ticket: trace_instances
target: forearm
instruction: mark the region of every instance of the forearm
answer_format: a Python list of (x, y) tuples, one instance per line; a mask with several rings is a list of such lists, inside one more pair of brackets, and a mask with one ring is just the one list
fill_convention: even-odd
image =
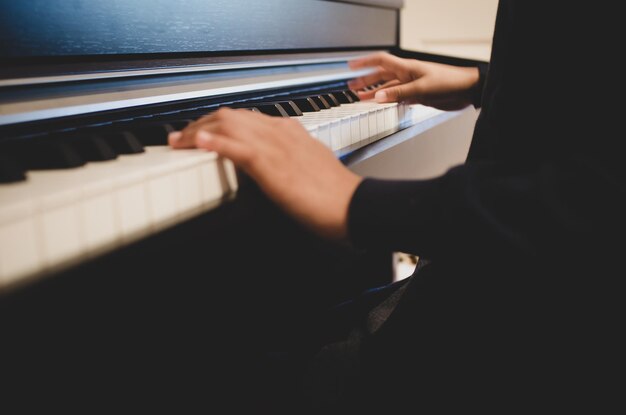
[[(368, 67), (378, 67), (378, 72), (361, 77), (349, 82), (350, 88), (358, 90), (361, 99), (374, 99), (381, 103), (403, 101), (422, 104), (445, 110), (458, 110), (473, 104), (477, 105), (479, 100), (476, 96), (482, 88), (481, 68), (466, 67), (416, 60), (399, 58), (385, 53), (376, 54), (350, 62), (350, 68), (357, 69)], [(373, 89), (364, 89), (368, 86), (382, 84)]]
[[(575, 161), (561, 160), (543, 164), (527, 171), (512, 171), (505, 166), (494, 163), (477, 163), (460, 166), (435, 179), (420, 181), (402, 181), (366, 180), (357, 188), (349, 209), (349, 233), (352, 243), (361, 248), (380, 249), (409, 252), (432, 259), (444, 258), (448, 261), (468, 262), (475, 261), (508, 263), (540, 258), (551, 261), (561, 255), (572, 255), (581, 249), (589, 249), (588, 241), (596, 241), (596, 248), (603, 249), (599, 244), (609, 239), (605, 233), (611, 229), (610, 224), (622, 222), (620, 210), (625, 208), (618, 189), (611, 189), (611, 177), (602, 171), (600, 161), (588, 167)], [(581, 183), (572, 190), (567, 183)]]

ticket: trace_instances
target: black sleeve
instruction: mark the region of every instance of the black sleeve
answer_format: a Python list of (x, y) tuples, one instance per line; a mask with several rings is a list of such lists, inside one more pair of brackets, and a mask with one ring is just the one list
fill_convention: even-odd
[(472, 92), (472, 103), (475, 108), (480, 108), (482, 104), (482, 98), (485, 82), (487, 76), (488, 68), (488, 63), (480, 63), (477, 67), (479, 71), (479, 79), (477, 84), (474, 88)]
[(365, 179), (356, 190), (349, 209), (349, 233), (352, 243), (359, 248), (409, 252), (431, 259), (443, 258), (454, 261), (515, 261), (536, 258), (551, 259), (563, 254), (571, 258), (575, 252), (591, 252), (594, 247), (607, 246), (608, 235), (623, 228), (626, 204), (615, 181), (615, 175), (607, 169), (607, 161), (571, 158), (541, 163), (528, 169), (519, 169), (507, 165), (490, 162), (467, 163), (449, 170), (445, 175), (431, 180), (405, 181)]

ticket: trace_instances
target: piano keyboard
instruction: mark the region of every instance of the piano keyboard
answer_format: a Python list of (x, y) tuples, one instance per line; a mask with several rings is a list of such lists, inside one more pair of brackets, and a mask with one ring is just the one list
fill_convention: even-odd
[[(234, 196), (238, 187), (235, 169), (229, 161), (200, 150), (172, 150), (165, 145), (168, 132), (181, 129), (190, 121), (217, 108), (213, 105), (162, 113), (157, 117), (146, 117), (147, 123), (136, 124), (124, 120), (119, 124), (132, 126), (126, 131), (122, 129), (104, 129), (102, 134), (91, 134), (80, 139), (54, 136), (43, 142), (47, 153), (43, 156), (29, 144), (27, 156), (13, 149), (29, 169), (25, 172), (26, 180), (0, 185), (0, 291), (41, 277), (140, 239), (213, 208)], [(329, 93), (304, 97), (287, 96), (273, 103), (254, 101), (228, 103), (234, 107), (243, 107), (277, 116), (290, 116), (298, 119), (311, 134), (335, 152), (339, 158), (383, 137), (437, 115), (442, 111), (420, 105), (386, 104), (358, 101), (358, 97), (350, 91), (336, 91)], [(60, 151), (49, 151), (51, 143), (67, 146), (69, 141), (69, 154), (61, 154), (58, 160), (49, 160)], [(20, 177), (14, 172), (6, 177)]]
[(308, 113), (298, 119), (313, 137), (314, 136), (341, 157), (357, 149), (408, 126), (441, 113), (441, 111), (433, 108), (420, 105), (410, 105), (393, 103), (383, 104), (372, 102), (359, 102), (349, 105), (335, 107), (320, 113)]

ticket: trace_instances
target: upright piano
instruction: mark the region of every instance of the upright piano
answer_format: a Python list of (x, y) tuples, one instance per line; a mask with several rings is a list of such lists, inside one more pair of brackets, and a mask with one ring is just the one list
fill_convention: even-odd
[[(172, 150), (166, 146), (166, 135), (223, 106), (245, 108), (274, 116), (295, 118), (350, 167), (363, 174), (386, 175), (379, 160), (436, 129), (460, 123), (463, 129), (473, 122), (473, 111), (443, 112), (423, 105), (366, 103), (347, 87), (347, 81), (376, 69), (349, 70), (348, 60), (380, 50), (398, 55), (466, 66), (477, 62), (402, 50), (399, 46), (399, 13), (403, 0), (268, 0), (260, 2), (240, 0), (135, 0), (98, 2), (89, 0), (0, 0), (0, 299), (2, 378), (18, 392), (53, 391), (64, 401), (76, 393), (110, 403), (132, 394), (135, 402), (159, 403), (165, 390), (192, 395), (195, 402), (229, 392), (248, 393), (233, 385), (255, 386), (241, 361), (289, 341), (290, 331), (323, 308), (370, 286), (390, 282), (390, 253), (362, 252), (320, 240), (304, 231), (266, 200), (258, 189), (227, 160), (201, 150)], [(226, 385), (219, 393), (206, 388), (212, 377)], [(388, 159), (383, 165), (398, 168)]]

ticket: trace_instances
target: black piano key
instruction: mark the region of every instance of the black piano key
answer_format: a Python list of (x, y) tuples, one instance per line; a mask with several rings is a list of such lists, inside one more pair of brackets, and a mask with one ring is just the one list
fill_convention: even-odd
[(347, 104), (352, 103), (354, 102), (351, 97), (347, 95), (342, 91), (334, 91), (332, 94), (337, 100), (340, 104)]
[(254, 107), (237, 107), (240, 108), (245, 109), (250, 111), (258, 113), (262, 113), (258, 108)]
[(137, 154), (142, 153), (145, 151), (144, 147), (138, 139), (131, 133), (127, 131), (118, 131), (104, 134), (99, 136), (109, 144), (116, 153), (121, 154)]
[(323, 98), (324, 97), (331, 107), (336, 107), (340, 105), (340, 103), (335, 97), (332, 93), (326, 93), (328, 94), (323, 94)]
[(254, 105), (258, 110), (265, 114), (273, 116), (285, 117), (289, 117), (289, 115), (283, 107), (279, 104), (264, 104), (260, 105), (256, 104), (258, 105)]
[(144, 146), (150, 146), (167, 145), (168, 141), (168, 135), (172, 132), (177, 131), (170, 123), (158, 123), (156, 124), (149, 124), (133, 128), (130, 130)]
[(179, 131), (185, 128), (191, 123), (194, 121), (190, 119), (172, 119), (163, 121), (165, 123), (170, 125), (175, 131)]
[(107, 141), (100, 137), (92, 135), (93, 136), (78, 136), (67, 139), (67, 143), (86, 161), (104, 161), (116, 159), (118, 154)]
[(349, 90), (345, 90), (344, 93), (352, 98), (354, 102), (359, 102), (360, 100), (360, 99), (357, 94), (353, 91), (348, 89)]
[(320, 110), (319, 106), (318, 106), (312, 98), (308, 97), (304, 98), (297, 98), (293, 99), (293, 102), (304, 112), (319, 112)]
[(285, 110), (289, 116), (301, 116), (304, 114), (303, 113), (299, 107), (292, 101), (285, 101), (279, 103), (284, 110), (285, 108)]
[(64, 142), (56, 140), (51, 137), (46, 137), (35, 141), (27, 140), (14, 148), (13, 154), (15, 154), (21, 165), (27, 170), (35, 170), (62, 169), (79, 167), (85, 165), (86, 161), (68, 144)]
[(331, 106), (326, 100), (323, 96), (317, 95), (315, 96), (311, 96), (310, 98), (317, 104), (320, 109), (329, 109), (332, 107)]
[(17, 160), (12, 157), (0, 154), (0, 183), (12, 183), (26, 180), (26, 174), (24, 170)]

